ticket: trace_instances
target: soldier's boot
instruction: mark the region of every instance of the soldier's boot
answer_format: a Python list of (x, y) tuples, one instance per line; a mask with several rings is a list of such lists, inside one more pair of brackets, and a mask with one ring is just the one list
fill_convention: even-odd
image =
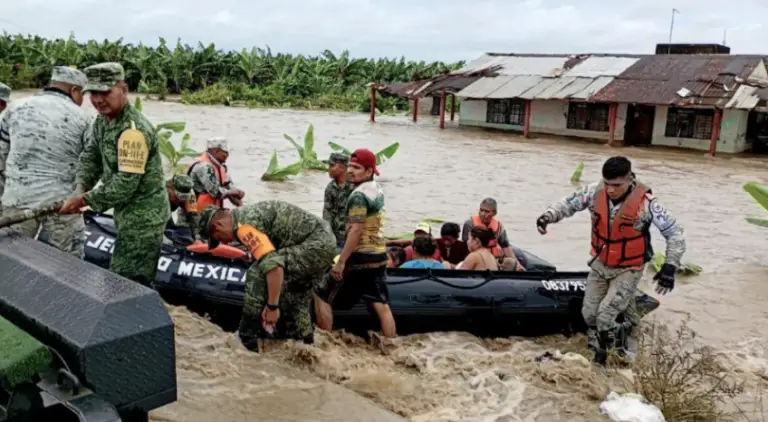
[(617, 328), (616, 337), (615, 352), (617, 356), (623, 363), (628, 364), (634, 361), (636, 352), (630, 343), (632, 341), (631, 336), (634, 326), (630, 323), (621, 323)]
[(587, 327), (587, 349), (596, 352), (599, 348), (598, 344), (599, 344), (597, 331), (596, 327)]
[(244, 324), (242, 320), (237, 333), (239, 337), (241, 342), (246, 349), (250, 351), (258, 353), (259, 351), (258, 339), (259, 339), (258, 333), (246, 324)]
[(607, 331), (600, 331), (598, 334), (598, 349), (596, 350), (593, 362), (594, 363), (601, 366), (606, 366), (607, 360), (608, 352), (615, 347), (616, 341), (616, 330), (609, 330)]

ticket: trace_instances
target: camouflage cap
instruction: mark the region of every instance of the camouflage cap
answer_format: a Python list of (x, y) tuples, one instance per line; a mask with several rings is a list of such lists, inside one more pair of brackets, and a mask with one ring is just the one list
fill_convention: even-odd
[(6, 102), (6, 103), (10, 103), (11, 88), (7, 85), (0, 83), (0, 100)]
[(125, 74), (123, 66), (119, 63), (115, 62), (106, 62), (90, 66), (84, 69), (84, 72), (88, 79), (88, 83), (83, 91), (99, 91), (101, 92), (108, 91), (118, 83), (124, 80)]
[(88, 81), (87, 76), (83, 72), (68, 66), (55, 66), (52, 71), (51, 82), (57, 82), (66, 83), (80, 87), (85, 87)]
[(216, 240), (210, 237), (210, 225), (211, 221), (214, 216), (221, 208), (215, 205), (209, 205), (200, 213), (199, 222), (199, 233), (202, 238), (208, 238), (209, 249), (212, 249), (218, 246), (219, 242)]
[(175, 193), (178, 198), (184, 201), (188, 201), (194, 197), (193, 186), (193, 182), (190, 176), (184, 175), (174, 175), (171, 181), (171, 185)]
[(335, 153), (331, 153), (329, 159), (325, 160), (323, 160), (324, 163), (329, 164), (339, 164), (348, 165), (349, 159), (347, 155), (342, 153), (334, 152)]
[(213, 137), (208, 139), (206, 145), (207, 149), (212, 149), (216, 148), (220, 149), (224, 151), (229, 151), (228, 146), (228, 142), (226, 138), (222, 137)]

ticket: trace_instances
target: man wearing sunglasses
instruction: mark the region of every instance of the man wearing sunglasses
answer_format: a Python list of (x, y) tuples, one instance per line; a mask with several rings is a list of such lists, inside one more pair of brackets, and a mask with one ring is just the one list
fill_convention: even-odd
[[(666, 241), (666, 260), (660, 271), (653, 278), (657, 283), (656, 292), (663, 295), (673, 290), (676, 270), (686, 249), (683, 229), (653, 195), (649, 187), (636, 180), (629, 161), (625, 156), (610, 157), (604, 164), (602, 170), (603, 181), (585, 186), (548, 208), (536, 221), (537, 229), (542, 235), (548, 233), (545, 227), (589, 208), (592, 218), (592, 223), (590, 272), (587, 281), (582, 311), (590, 338), (597, 340), (594, 362), (605, 366), (608, 351), (615, 348), (620, 356), (626, 354), (623, 341), (617, 341), (617, 337), (630, 336), (633, 325), (640, 323), (634, 304), (635, 291), (642, 276), (645, 265), (654, 256), (651, 244), (650, 226), (655, 225)], [(629, 324), (617, 325), (616, 318), (623, 312)]]

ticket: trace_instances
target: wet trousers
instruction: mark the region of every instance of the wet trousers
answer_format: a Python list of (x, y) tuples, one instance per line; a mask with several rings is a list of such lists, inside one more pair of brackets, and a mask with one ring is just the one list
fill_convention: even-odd
[[(313, 302), (313, 291), (322, 281), (324, 273), (331, 267), (336, 251), (336, 239), (325, 225), (320, 225), (316, 231), (300, 244), (279, 249), (275, 251), (285, 259), (284, 278), (279, 302), (280, 316), (277, 325), (275, 335), (281, 338), (302, 339), (311, 339), (314, 329), (311, 313)], [(267, 302), (267, 276), (260, 271), (258, 262), (249, 268), (246, 274), (244, 304), (239, 330), (239, 334), (244, 343), (264, 336), (261, 324), (261, 314)]]
[[(81, 214), (67, 215), (60, 215), (54, 214), (22, 222), (9, 227), (11, 229), (27, 237), (35, 237), (40, 241), (65, 252), (71, 253), (78, 258), (83, 259), (85, 238), (83, 217)], [(22, 208), (8, 207), (4, 207), (2, 212), (5, 215), (13, 214), (25, 210)]]
[(643, 273), (643, 269), (634, 269), (614, 267), (607, 267), (598, 259), (593, 262), (591, 271), (588, 276), (582, 310), (582, 314), (587, 326), (601, 332), (614, 331), (617, 327), (616, 319), (620, 314), (625, 313), (625, 321), (633, 326), (638, 325), (640, 318), (636, 307), (635, 298), (636, 290)]

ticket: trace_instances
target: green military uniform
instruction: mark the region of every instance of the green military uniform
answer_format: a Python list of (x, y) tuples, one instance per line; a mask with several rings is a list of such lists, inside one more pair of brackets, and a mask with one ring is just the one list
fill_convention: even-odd
[[(132, 104), (126, 104), (120, 113), (110, 122), (105, 115), (100, 115), (94, 120), (88, 142), (81, 157), (77, 175), (77, 182), (85, 191), (90, 190), (101, 178), (103, 185), (85, 194), (84, 201), (94, 211), (103, 212), (113, 208), (117, 233), (115, 246), (110, 266), (111, 271), (150, 287), (154, 280), (163, 239), (164, 228), (170, 217), (169, 201), (165, 186), (161, 157), (154, 127)], [(89, 80), (84, 91), (108, 91), (124, 78), (124, 71), (120, 63), (102, 63), (83, 69)]]
[[(248, 247), (256, 261), (247, 271), (243, 312), (239, 332), (244, 343), (255, 340), (261, 328), (261, 314), (267, 301), (267, 285), (266, 274), (277, 266), (283, 267), (285, 274), (279, 302), (281, 314), (277, 329), (285, 333), (285, 337), (297, 339), (311, 339), (314, 325), (311, 318), (312, 292), (331, 265), (336, 251), (334, 237), (328, 224), (316, 216), (294, 205), (281, 201), (272, 200), (253, 203), (232, 210), (235, 237), (242, 244)], [(257, 231), (267, 236), (273, 247), (263, 256), (249, 239), (250, 234)], [(218, 207), (209, 205), (202, 213), (200, 220), (200, 234), (207, 238), (211, 219)]]
[[(331, 180), (327, 186), (325, 192), (323, 214), (323, 219), (329, 223), (336, 238), (338, 247), (343, 247), (345, 239), (347, 220), (346, 206), (348, 198), (356, 186), (348, 182), (339, 185), (336, 180)], [(332, 153), (326, 163), (331, 165), (338, 164), (348, 165), (348, 157), (340, 153)]]
[(190, 244), (196, 240), (199, 227), (199, 213), (197, 209), (196, 196), (193, 189), (193, 181), (189, 176), (181, 174), (176, 174), (168, 182), (175, 195), (179, 200), (184, 202), (183, 206), (171, 202), (171, 212), (176, 214), (176, 221), (171, 217), (165, 227), (174, 229), (171, 238), (171, 243), (176, 242), (186, 244)]

